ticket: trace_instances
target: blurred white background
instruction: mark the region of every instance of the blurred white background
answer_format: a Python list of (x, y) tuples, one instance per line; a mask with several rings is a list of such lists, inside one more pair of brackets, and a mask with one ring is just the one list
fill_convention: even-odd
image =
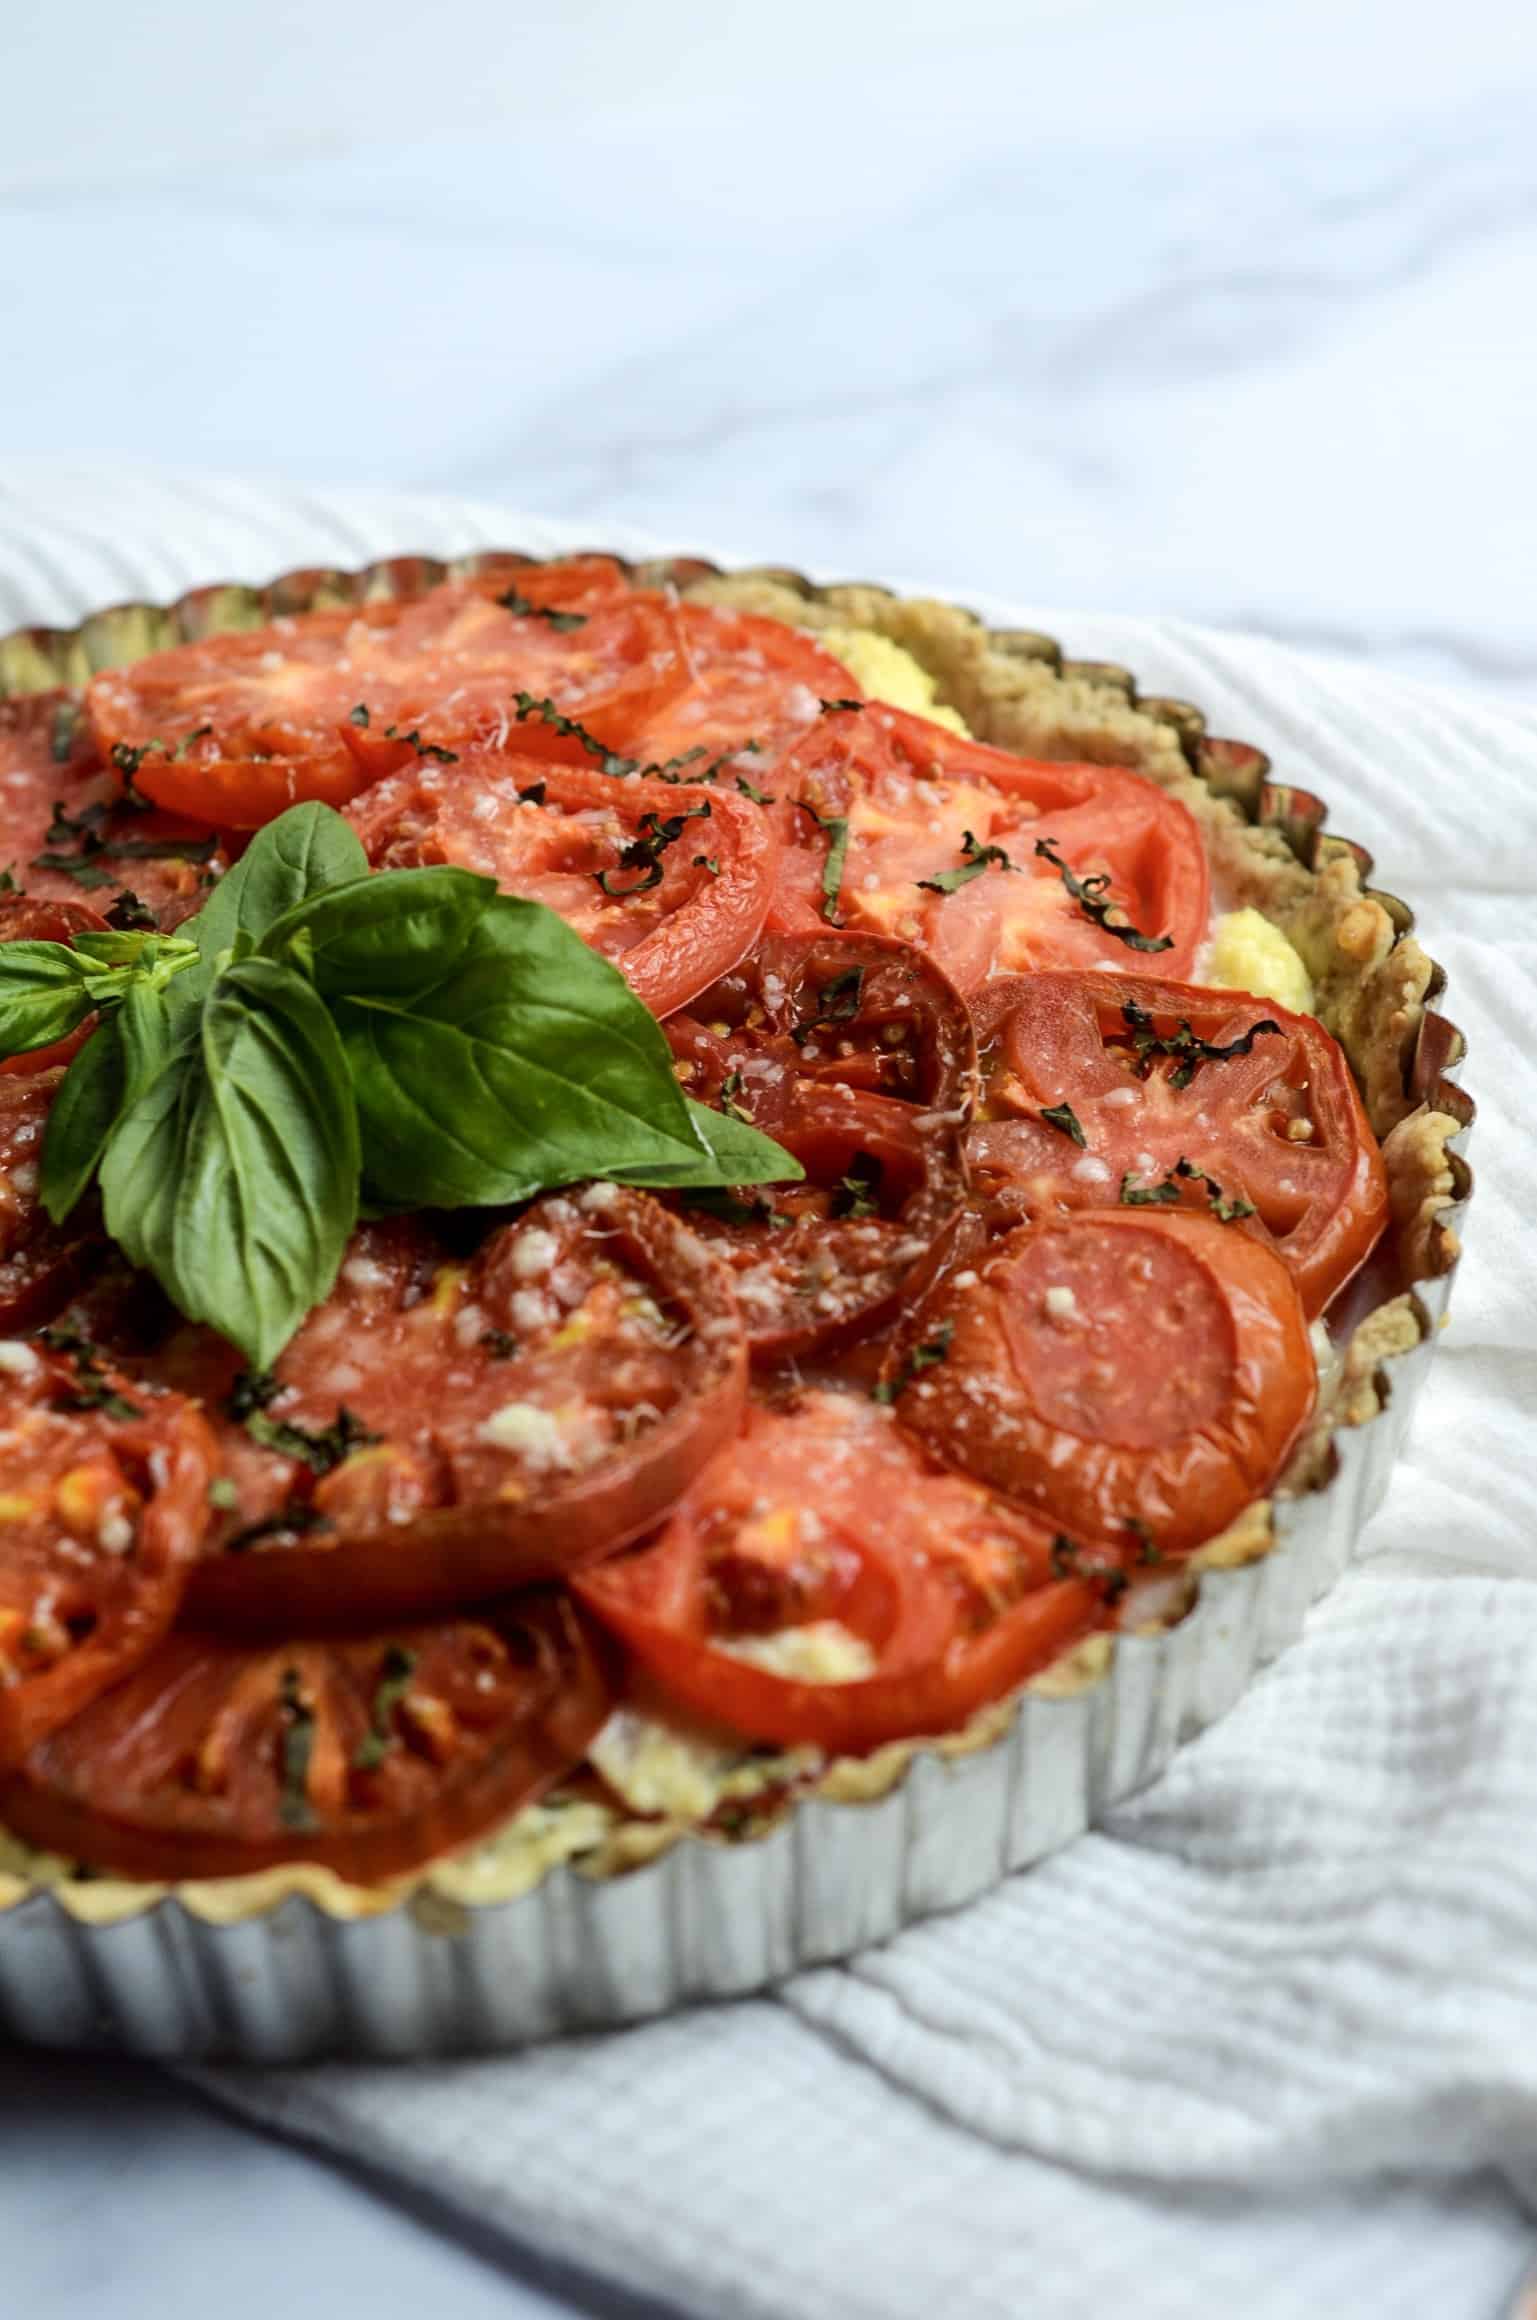
[(237, 475), (446, 488), (591, 522), (638, 521), (680, 548), (713, 543), (846, 574), (912, 576), (1063, 605), (1180, 612), (1522, 693), (1536, 678), (1537, 12), (1512, 0), (1296, 0), (1283, 10), (1180, 0), (949, 0), (929, 11), (866, 0), (521, 4), (516, 0), (272, 0), (260, 9), (10, 0), (0, 167), (0, 483), (20, 490), (34, 461), (102, 456)]

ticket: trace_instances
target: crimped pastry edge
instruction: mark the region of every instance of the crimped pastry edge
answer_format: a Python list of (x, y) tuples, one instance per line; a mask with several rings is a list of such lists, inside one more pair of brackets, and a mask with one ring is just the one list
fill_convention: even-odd
[[(1225, 901), (1257, 907), (1298, 947), (1315, 985), (1318, 1015), (1346, 1047), (1383, 1146), (1407, 1286), (1362, 1317), (1345, 1343), (1328, 1393), (1276, 1496), (1281, 1504), (1329, 1491), (1341, 1462), (1340, 1430), (1366, 1426), (1388, 1402), (1392, 1367), (1427, 1341), (1432, 1322), (1421, 1290), (1447, 1282), (1459, 1254), (1457, 1217), (1473, 1186), (1462, 1150), (1474, 1108), (1450, 1076), (1462, 1060), (1463, 1038), (1435, 1008), (1445, 977), (1416, 941), (1409, 906), (1370, 886), (1371, 857), (1325, 828), (1326, 808), (1310, 792), (1273, 782), (1264, 752), (1207, 734), (1203, 713), (1188, 703), (1140, 695), (1132, 673), (1110, 663), (1065, 660), (1056, 641), (1035, 631), (991, 628), (963, 607), (862, 582), (820, 585), (777, 566), (724, 570), (705, 557), (620, 561), (637, 580), (814, 630), (838, 625), (876, 629), (912, 653), (979, 737), (1031, 756), (1132, 765), (1180, 798), (1198, 818)], [(1105, 1683), (1124, 1638), (1102, 1633), (1087, 1638), (1024, 1687), (951, 1736), (891, 1744), (866, 1759), (843, 1759), (730, 1838), (683, 1821), (620, 1819), (589, 1850), (506, 1864), (501, 1878), (467, 1870), (475, 1848), (378, 1887), (357, 1887), (312, 1864), (166, 1887), (101, 1877), (74, 1884), (0, 1872), (0, 1915), (45, 1892), (78, 1927), (109, 1927), (171, 1907), (209, 1926), (244, 1926), (298, 1897), (341, 1924), (407, 1912), (424, 1931), (460, 1931), (467, 1913), (509, 1905), (565, 1867), (589, 1882), (634, 1875), (680, 1845), (733, 1849), (763, 1840), (808, 1802), (873, 1805), (892, 1796), (923, 1762), (956, 1763), (1005, 1741), (1029, 1701), (1076, 1702)], [(105, 608), (72, 630), (24, 629), (0, 640), (0, 696), (82, 683), (98, 668), (123, 664), (172, 643), (324, 605), (414, 595), (440, 581), (543, 560), (512, 551), (484, 551), (449, 561), (404, 555), (350, 571), (305, 566), (258, 589), (235, 583), (195, 589), (166, 608), (137, 603)], [(1239, 1570), (1284, 1549), (1275, 1502), (1261, 1499), (1185, 1565), (1192, 1584), (1177, 1613), (1181, 1625), (1199, 1607), (1203, 1574)]]

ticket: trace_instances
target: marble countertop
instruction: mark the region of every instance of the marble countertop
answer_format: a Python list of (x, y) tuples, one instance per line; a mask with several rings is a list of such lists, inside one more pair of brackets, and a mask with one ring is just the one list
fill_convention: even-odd
[[(614, 520), (775, 560), (1096, 609), (1175, 612), (1531, 700), (1537, 692), (1537, 24), (1506, 0), (1327, 0), (1262, 13), (1200, 0), (948, 0), (944, 10), (590, 0), (555, 8), (445, 0), (429, 13), (385, 0), (272, 0), (258, 12), (76, 0), (9, 33), (0, 175), (0, 503), (46, 506), (51, 480), (99, 476), (103, 502), (132, 522), (132, 467), (455, 491), (589, 523), (595, 545)], [(10, 2308), (30, 2320), (271, 2313), (384, 2314), (443, 2303), (458, 2316), (618, 2308), (582, 2283), (538, 2281), (352, 2180), (246, 2135), (151, 2073), (0, 2054), (0, 2210)], [(82, 612), (42, 546), (23, 574), (0, 570), (0, 623)]]

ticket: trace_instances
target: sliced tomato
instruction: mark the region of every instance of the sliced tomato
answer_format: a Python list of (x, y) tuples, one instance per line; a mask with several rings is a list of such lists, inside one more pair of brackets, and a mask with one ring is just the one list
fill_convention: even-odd
[(1163, 1554), (1187, 1551), (1218, 1532), (1274, 1483), (1312, 1410), (1317, 1380), (1307, 1324), (1289, 1274), (1269, 1248), (1212, 1218), (1166, 1208), (1082, 1211), (1011, 1233), (980, 1265), (947, 1279), (892, 1356), (887, 1377), (901, 1421), (935, 1454), (1079, 1537), (1145, 1539)]
[(532, 702), (557, 693), (569, 719), (628, 722), (652, 713), (687, 682), (676, 648), (671, 607), (659, 592), (629, 591), (569, 628), (507, 606), (472, 583), (452, 583), (413, 599), (307, 613), (179, 646), (93, 678), (86, 698), (100, 749), (141, 752), (134, 780), (145, 796), (202, 822), (249, 829), (304, 797), (339, 804), (414, 752), (437, 764), (480, 743), (503, 744), (518, 729), (531, 751), (582, 759), (581, 743), (535, 712), (518, 727), (518, 695)]
[(101, 1255), (103, 1242), (94, 1203), (87, 1203), (62, 1227), (51, 1223), (38, 1198), (39, 1170), (48, 1114), (64, 1072), (61, 1064), (50, 1069), (0, 1076), (0, 1333), (8, 1336), (35, 1328), (58, 1312), (87, 1270)]
[(1122, 976), (1043, 974), (994, 982), (979, 998), (976, 1018), (987, 1062), (987, 1118), (971, 1132), (968, 1148), (979, 1195), (1007, 1222), (1122, 1201), (1214, 1211), (1273, 1246), (1291, 1270), (1308, 1315), (1317, 1315), (1364, 1261), (1388, 1220), (1385, 1169), (1343, 1051), (1319, 1022), (1246, 995)]
[(765, 814), (742, 795), (712, 787), (610, 775), (486, 751), (449, 766), (421, 764), (381, 782), (353, 806), (350, 816), (375, 867), (394, 868), (446, 861), (494, 877), (502, 888), (550, 906), (625, 974), (634, 992), (660, 1017), (687, 1003), (741, 960), (757, 938), (771, 898), (778, 849)]
[(137, 1671), (62, 1730), (39, 1742), (0, 1790), (0, 1819), (24, 1840), (135, 1879), (231, 1877), (289, 1862), (316, 1862), (360, 1884), (400, 1875), (476, 1837), (539, 1795), (576, 1763), (609, 1712), (610, 1692), (603, 1666), (568, 1600), (531, 1593), (479, 1616), (331, 1641), (307, 1637), (259, 1647), (183, 1632), (172, 1637)]
[(756, 1102), (732, 1099), (738, 1114), (752, 1119), (803, 1164), (804, 1181), (741, 1192), (676, 1195), (682, 1214), (729, 1268), (754, 1361), (771, 1362), (836, 1352), (894, 1319), (903, 1304), (923, 1294), (964, 1220), (964, 1184), (955, 1118), (914, 1112), (909, 1104), (832, 1085), (803, 1085), (790, 1092), (760, 1082)]
[(764, 1127), (798, 1089), (828, 1085), (900, 1100), (923, 1110), (961, 1114), (975, 1095), (975, 1041), (966, 1004), (922, 952), (887, 938), (832, 932), (764, 938), (742, 964), (668, 1021), (667, 1034), (684, 1086), (700, 1101), (743, 1100)]
[[(1066, 1542), (977, 1485), (936, 1468), (883, 1411), (862, 1397), (809, 1393), (789, 1410), (754, 1409), (741, 1440), (706, 1471), (656, 1543), (581, 1575), (576, 1590), (672, 1704), (754, 1739), (858, 1755), (895, 1739), (954, 1729), (986, 1703), (1009, 1692), (1105, 1617), (1122, 1569), (1115, 1554), (1083, 1559), (1095, 1569), (1063, 1578)], [(866, 1671), (839, 1682), (809, 1681), (767, 1645), (777, 1636), (832, 1620), (865, 1646)]]
[(0, 940), (22, 931), (14, 915), (29, 905), (58, 904), (71, 928), (109, 923), (146, 924), (146, 916), (166, 932), (202, 905), (208, 885), (228, 863), (221, 843), (207, 832), (119, 795), (120, 782), (102, 770), (79, 695), (61, 690), (0, 701), (0, 867), (14, 882), (3, 898), (11, 915)]
[(874, 705), (825, 715), (779, 769), (776, 806), (784, 849), (770, 926), (799, 929), (826, 921), (893, 935), (923, 947), (968, 997), (991, 975), (1027, 968), (1102, 965), (1131, 969), (1151, 952), (1172, 975), (1187, 972), (1209, 921), (1209, 876), (1200, 831), (1189, 811), (1150, 781), (1119, 767), (1029, 761), (904, 713)]
[(758, 790), (770, 781), (783, 755), (821, 721), (826, 701), (860, 698), (860, 687), (841, 664), (809, 635), (772, 618), (692, 603), (674, 605), (676, 651), (686, 681), (675, 696), (645, 718), (626, 721), (619, 733), (626, 751), (647, 761), (665, 761), (695, 750), (733, 756), (728, 771)]
[(395, 1615), (470, 1603), (564, 1571), (627, 1543), (661, 1519), (738, 1423), (745, 1395), (745, 1344), (727, 1280), (696, 1238), (647, 1195), (605, 1186), (540, 1201), (456, 1263), (416, 1220), (364, 1228), (355, 1239), (333, 1296), (310, 1316), (267, 1382), (237, 1381), (233, 1354), (203, 1330), (173, 1339), (155, 1374), (201, 1390), (219, 1418), (223, 1510), (192, 1583), (195, 1616), (242, 1630)]
[(0, 1420), (0, 1768), (7, 1767), (137, 1665), (171, 1625), (208, 1516), (207, 1486), (215, 1467), (214, 1443), (199, 1412), (181, 1397), (143, 1394), (84, 1350), (69, 1351), (8, 1340), (4, 1405)]

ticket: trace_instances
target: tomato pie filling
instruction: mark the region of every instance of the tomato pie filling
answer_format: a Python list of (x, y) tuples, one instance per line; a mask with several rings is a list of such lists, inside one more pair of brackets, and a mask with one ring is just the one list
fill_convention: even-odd
[(0, 1843), (0, 1866), (170, 1882), (314, 1867), (368, 1887), (454, 1856), (467, 1878), (690, 1824), (724, 1839), (764, 1824), (835, 1766), (972, 1727), (1133, 1615), (1280, 1484), (1317, 1416), (1319, 1325), (1390, 1226), (1384, 1164), (1344, 1052), (1316, 1017), (1304, 962), (1255, 909), (1217, 914), (1201, 824), (1171, 790), (1122, 764), (1032, 760), (973, 738), (899, 645), (855, 628), (821, 640), (768, 617), (686, 601), (595, 556), (535, 567), (504, 558), (470, 580), (177, 645), (64, 692), (0, 704), (0, 782), (18, 855), (0, 911)]

